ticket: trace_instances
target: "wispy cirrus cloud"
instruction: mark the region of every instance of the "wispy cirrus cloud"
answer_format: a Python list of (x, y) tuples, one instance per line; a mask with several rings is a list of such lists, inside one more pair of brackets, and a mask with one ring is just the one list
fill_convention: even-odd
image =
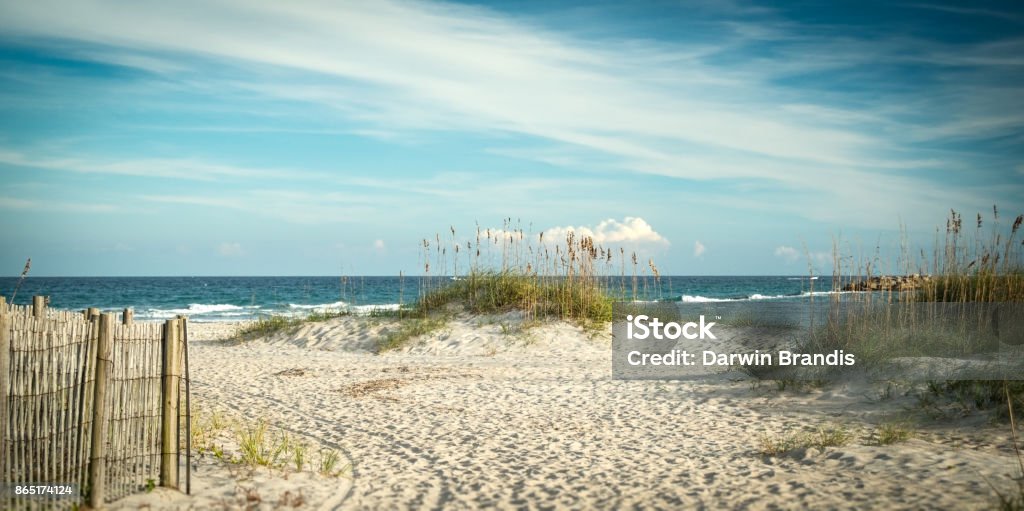
[(0, 165), (89, 174), (102, 174), (143, 177), (155, 177), (204, 181), (212, 181), (220, 179), (322, 179), (330, 176), (320, 175), (306, 171), (253, 168), (218, 163), (196, 158), (115, 158), (75, 155), (64, 157), (42, 156), (39, 151), (18, 150), (0, 147)]
[(920, 9), (940, 11), (958, 15), (969, 15), (998, 18), (1013, 21), (1019, 23), (1024, 23), (1024, 17), (1016, 12), (1009, 12), (992, 9), (955, 6), (939, 4), (922, 3), (908, 4), (907, 5)]
[[(1012, 211), (1024, 207), (1024, 37), (1001, 14), (959, 7), (865, 6), (870, 16), (847, 16), (842, 5), (762, 8), (744, 1), (688, 3), (683, 9), (625, 5), (581, 9), (542, 3), (491, 7), (422, 0), (383, 0), (378, 2), (223, 0), (213, 3), (108, 0), (13, 2), (4, 6), (0, 29), (0, 181), (7, 201), (0, 207), (17, 212), (39, 207), (38, 196), (108, 198), (121, 211), (139, 212), (135, 230), (149, 229), (149, 222), (188, 224), (207, 247), (216, 248), (221, 236), (209, 219), (221, 220), (248, 234), (235, 239), (247, 247), (260, 246), (256, 237), (274, 236), (315, 243), (324, 229), (346, 223), (346, 242), (370, 251), (372, 240), (384, 238), (394, 267), (402, 249), (398, 238), (452, 224), (514, 216), (545, 226), (559, 226), (550, 237), (565, 235), (567, 221), (613, 219), (573, 228), (606, 240), (646, 243), (678, 260), (701, 264), (701, 271), (733, 271), (741, 257), (759, 251), (778, 269), (792, 259), (763, 249), (747, 251), (728, 248), (737, 231), (747, 231), (746, 247), (774, 247), (795, 230), (808, 234), (894, 228), (901, 220), (912, 228), (929, 229), (947, 210), (988, 210), (993, 202)], [(934, 27), (934, 19), (982, 25)], [(43, 181), (45, 189), (14, 189), (28, 181)], [(650, 230), (646, 235), (627, 218), (641, 219)]]
[(379, 212), (377, 200), (356, 194), (337, 192), (323, 193), (289, 190), (257, 190), (234, 191), (230, 194), (206, 194), (143, 195), (138, 197), (147, 203), (175, 206), (192, 206), (241, 212), (264, 218), (274, 218), (293, 223), (306, 224), (356, 223)]
[(104, 213), (117, 211), (117, 207), (111, 204), (97, 203), (93, 203), (71, 202), (60, 199), (53, 198), (49, 199), (33, 199), (5, 196), (0, 196), (0, 209), (17, 210), (52, 211), (87, 213)]
[[(598, 155), (618, 168), (691, 180), (758, 179), (830, 193), (836, 180), (907, 169), (951, 171), (957, 162), (902, 150), (903, 142), (977, 136), (980, 129), (993, 135), (1023, 126), (1022, 109), (937, 100), (942, 106), (957, 105), (963, 115), (932, 102), (914, 112), (899, 107), (910, 95), (892, 92), (873, 102), (858, 94), (820, 91), (813, 103), (792, 84), (780, 85), (788, 77), (873, 63), (919, 62), (936, 66), (935, 91), (967, 99), (1019, 61), (1018, 41), (958, 47), (896, 37), (875, 41), (823, 37), (777, 17), (723, 23), (720, 35), (701, 41), (599, 41), (548, 30), (526, 18), (511, 18), (485, 8), (433, 2), (293, 3), (228, 1), (205, 7), (200, 21), (191, 16), (195, 6), (141, 1), (127, 5), (97, 0), (57, 6), (45, 1), (11, 5), (0, 26), (13, 37), (70, 40), (90, 45), (84, 56), (191, 81), (200, 70), (210, 70), (203, 83), (270, 97), (325, 106), (366, 126), (362, 131), (445, 130), (525, 135)], [(777, 41), (776, 58), (720, 59), (757, 41)], [(969, 94), (941, 78), (942, 73), (964, 75), (964, 65), (975, 79)], [(573, 166), (573, 161), (551, 160), (550, 149), (541, 149), (536, 158)], [(736, 8), (733, 14), (755, 17), (770, 11)], [(915, 194), (913, 186), (894, 193)]]

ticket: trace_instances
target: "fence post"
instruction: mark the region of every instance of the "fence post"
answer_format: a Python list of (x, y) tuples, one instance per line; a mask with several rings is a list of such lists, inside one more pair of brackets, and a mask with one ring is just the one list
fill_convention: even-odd
[(162, 339), (163, 351), (161, 431), (161, 445), (160, 486), (178, 489), (179, 486), (178, 463), (179, 438), (178, 433), (178, 398), (180, 383), (181, 366), (179, 337), (180, 333), (180, 320), (172, 319), (165, 322)]
[(37, 295), (33, 297), (32, 308), (33, 312), (33, 316), (38, 319), (46, 318), (46, 297)]
[(100, 315), (99, 308), (91, 307), (86, 310), (86, 316), (87, 320), (92, 321), (96, 320)]
[(9, 383), (11, 335), (11, 318), (8, 312), (4, 298), (0, 296), (0, 481), (10, 481), (8, 474), (9, 456), (7, 451), (8, 445), (7, 437), (8, 425), (9, 394), (10, 388)]
[(185, 390), (185, 430), (186, 440), (185, 444), (186, 452), (186, 471), (185, 482), (186, 494), (191, 495), (191, 479), (192, 465), (191, 461), (192, 449), (192, 432), (191, 425), (192, 417), (190, 395), (191, 397), (191, 384), (189, 368), (188, 337), (188, 316), (179, 315), (181, 329), (180, 336), (180, 344), (182, 352), (183, 370), (182, 372), (184, 380)]
[(133, 309), (129, 308), (124, 308), (122, 316), (122, 320), (124, 325), (131, 325), (133, 321)]
[(105, 489), (106, 450), (108, 431), (108, 416), (105, 404), (105, 398), (113, 364), (112, 360), (113, 328), (114, 318), (113, 314), (108, 313), (100, 316), (98, 332), (96, 368), (93, 404), (93, 418), (90, 461), (89, 466), (89, 504), (91, 508), (98, 509), (103, 506)]

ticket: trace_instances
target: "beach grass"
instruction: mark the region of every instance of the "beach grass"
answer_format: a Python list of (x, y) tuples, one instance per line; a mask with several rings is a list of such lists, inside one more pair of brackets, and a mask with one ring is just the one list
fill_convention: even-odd
[(875, 430), (873, 435), (873, 439), (876, 444), (882, 446), (906, 441), (913, 437), (915, 433), (911, 425), (907, 422), (901, 422), (887, 422), (879, 425)]
[(511, 311), (522, 311), (529, 317), (605, 322), (610, 321), (613, 299), (602, 286), (592, 279), (580, 278), (571, 279), (522, 273), (515, 270), (507, 270), (499, 272), (485, 270), (472, 272), (447, 286), (427, 292), (416, 305), (426, 314), (440, 310), (453, 303), (457, 303), (473, 314), (499, 314)]
[(395, 329), (390, 331), (378, 339), (377, 346), (378, 352), (385, 352), (399, 349), (405, 346), (413, 339), (433, 332), (443, 327), (447, 322), (448, 318), (445, 316), (429, 316), (427, 317), (407, 317), (397, 323)]
[[(974, 229), (968, 232), (959, 213), (952, 211), (946, 221), (945, 231), (937, 230), (934, 246), (930, 252), (921, 249), (915, 257), (904, 229), (901, 242), (901, 253), (891, 268), (914, 283), (911, 289), (893, 289), (830, 295), (828, 320), (814, 327), (800, 348), (807, 353), (828, 353), (838, 350), (855, 354), (858, 368), (873, 367), (899, 357), (919, 357), (928, 356), (959, 358), (998, 351), (1000, 335), (993, 304), (1024, 303), (1024, 252), (1019, 233), (1024, 215), (1019, 215), (1008, 226), (999, 222), (998, 209), (994, 207), (991, 219), (977, 213)], [(833, 265), (834, 292), (842, 282), (862, 282), (889, 277), (878, 272), (883, 265), (877, 252), (871, 259), (860, 259), (841, 253), (838, 241), (834, 244)], [(1004, 307), (1012, 315), (1018, 312), (1016, 306)], [(1008, 327), (1004, 326), (1000, 339), (1006, 339)], [(850, 368), (834, 368), (838, 373)]]
[(501, 229), (477, 229), (468, 241), (459, 239), (453, 226), (448, 237), (437, 234), (431, 239), (423, 238), (421, 260), (424, 271), (420, 294), (412, 310), (413, 314), (423, 316), (457, 303), (473, 314), (497, 314), (514, 310), (523, 312), (527, 318), (556, 318), (568, 320), (606, 322), (611, 320), (611, 305), (616, 300), (632, 300), (657, 294), (660, 275), (652, 258), (643, 265), (637, 252), (628, 252), (622, 247), (606, 247), (596, 242), (593, 237), (570, 230), (561, 235), (549, 233), (530, 233), (519, 224), (506, 219)]
[(261, 317), (254, 321), (240, 327), (236, 333), (236, 337), (242, 340), (272, 335), (279, 332), (286, 331), (301, 324), (301, 320), (294, 318), (278, 315)]
[(275, 429), (262, 417), (251, 422), (228, 417), (215, 409), (209, 410), (196, 406), (190, 416), (192, 445), (198, 456), (209, 455), (222, 462), (251, 468), (262, 467), (276, 470), (301, 472), (308, 469), (330, 477), (345, 476), (350, 466), (340, 466), (342, 456), (336, 449), (321, 448), (311, 457), (309, 444), (283, 430)]
[(261, 317), (240, 327), (234, 336), (239, 340), (246, 340), (273, 335), (277, 333), (293, 331), (303, 324), (314, 322), (321, 322), (340, 317), (350, 316), (351, 312), (344, 310), (315, 310), (304, 316), (296, 316), (274, 315)]
[[(911, 256), (910, 246), (904, 234), (898, 272), (916, 277), (915, 289), (855, 293), (850, 301), (857, 305), (867, 305), (859, 313), (847, 315), (842, 321), (830, 321), (807, 349), (823, 352), (840, 348), (858, 354), (858, 359), (871, 364), (898, 357), (940, 353), (955, 358), (983, 354), (1001, 356), (999, 342), (1019, 342), (1019, 338), (1000, 336), (999, 323), (991, 305), (1024, 303), (1024, 242), (1019, 238), (1024, 216), (1019, 214), (1008, 226), (1001, 223), (998, 208), (993, 205), (991, 217), (978, 213), (973, 218), (973, 229), (964, 227), (963, 215), (951, 209), (944, 231), (937, 228), (931, 254), (921, 249), (918, 256)], [(1009, 423), (1011, 441), (1018, 461), (1019, 472), (1014, 492), (997, 492), (996, 508), (1006, 510), (1024, 510), (1024, 456), (1020, 449), (1014, 410), (1024, 409), (1024, 381), (1001, 379), (953, 379), (927, 382), (925, 391), (918, 395), (919, 406), (940, 411), (951, 406), (958, 416), (982, 411)], [(845, 274), (866, 280), (877, 275), (878, 258), (859, 263), (835, 249), (833, 283), (842, 282)], [(881, 424), (875, 431), (875, 441), (880, 445), (902, 442), (913, 436), (913, 430), (905, 423)], [(953, 311), (954, 324), (967, 325), (967, 331), (935, 321), (920, 321), (919, 312), (923, 309)], [(999, 339), (970, 339), (980, 330)], [(763, 447), (769, 450), (786, 447), (777, 441)], [(1019, 315), (1019, 308), (1006, 307), (1011, 315)], [(883, 307), (870, 307), (876, 303)]]
[(804, 450), (812, 448), (823, 451), (831, 447), (840, 447), (848, 444), (853, 438), (853, 434), (843, 426), (834, 425), (827, 427), (822, 427), (810, 432), (801, 432), (778, 435), (771, 435), (765, 434), (760, 437), (757, 451), (760, 455), (768, 457), (775, 456), (783, 456), (799, 450)]
[[(578, 235), (571, 230), (556, 239), (544, 233), (532, 234), (508, 218), (501, 229), (477, 229), (468, 240), (460, 239), (453, 228), (443, 237), (439, 234), (422, 240), (421, 260), (423, 273), (420, 279), (419, 294), (411, 304), (400, 303), (397, 309), (372, 309), (366, 315), (371, 318), (398, 321), (398, 325), (379, 339), (377, 345), (379, 352), (399, 349), (415, 338), (439, 330), (458, 310), (478, 315), (494, 315), (516, 312), (522, 315), (522, 330), (551, 318), (571, 321), (591, 332), (598, 331), (612, 319), (612, 305), (615, 301), (659, 298), (661, 277), (652, 258), (641, 265), (640, 256), (621, 247), (606, 247), (596, 243), (592, 236)], [(240, 341), (292, 331), (307, 322), (322, 321), (352, 314), (342, 311), (316, 311), (304, 317), (275, 315), (258, 319), (240, 328), (235, 336)]]
[(950, 380), (946, 381), (928, 381), (924, 390), (918, 393), (917, 398), (919, 408), (940, 411), (951, 407), (957, 415), (979, 412), (991, 413), (996, 420), (1009, 422), (1011, 418), (1010, 414), (1013, 409), (1024, 410), (1024, 381), (986, 380)]
[[(543, 233), (533, 234), (507, 218), (501, 229), (477, 229), (469, 240), (459, 239), (453, 226), (447, 235), (435, 234), (433, 238), (424, 238), (421, 243), (422, 274), (419, 294), (414, 303), (380, 315), (401, 319), (399, 327), (385, 335), (378, 343), (379, 351), (386, 351), (400, 348), (416, 337), (438, 330), (456, 311), (477, 315), (498, 315), (514, 312), (521, 315), (520, 331), (549, 318), (571, 321), (592, 332), (612, 319), (612, 305), (615, 301), (648, 297), (659, 289), (660, 275), (652, 259), (643, 266), (637, 253), (597, 244), (592, 237), (569, 231), (557, 239)], [(505, 326), (505, 333), (512, 333), (512, 326)]]

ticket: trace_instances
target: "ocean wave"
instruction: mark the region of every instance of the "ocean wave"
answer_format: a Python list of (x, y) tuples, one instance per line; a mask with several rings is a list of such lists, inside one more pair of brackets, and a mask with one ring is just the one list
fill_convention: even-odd
[(852, 291), (817, 291), (813, 292), (804, 292), (799, 295), (805, 297), (812, 296), (837, 295), (855, 293)]
[(294, 310), (302, 310), (320, 312), (345, 310), (349, 304), (343, 301), (339, 301), (331, 303), (306, 305), (302, 304), (288, 304), (288, 308)]
[(741, 297), (726, 297), (722, 298), (697, 295), (683, 295), (674, 301), (688, 303), (701, 303), (734, 302), (769, 300), (802, 298), (814, 296), (822, 296), (844, 294), (852, 293), (849, 291), (818, 291), (810, 292), (806, 291), (801, 293), (789, 294), (766, 295), (757, 293)]
[(318, 313), (333, 312), (348, 312), (358, 315), (366, 315), (376, 311), (391, 311), (400, 309), (400, 304), (395, 303), (381, 304), (352, 305), (343, 301), (333, 302), (335, 303), (306, 305), (298, 304), (289, 304), (288, 306), (291, 312), (295, 315), (301, 315), (318, 312)]
[(369, 314), (375, 311), (394, 311), (400, 309), (401, 305), (396, 303), (391, 304), (379, 304), (365, 305), (351, 306), (347, 309), (353, 313), (359, 315)]
[(139, 316), (147, 318), (162, 319), (172, 318), (178, 315), (207, 315), (230, 316), (243, 316), (250, 315), (261, 307), (257, 306), (239, 306), (231, 304), (189, 304), (187, 308), (179, 308), (167, 309), (151, 308), (138, 312)]
[(678, 301), (689, 303), (703, 303), (726, 302), (735, 302), (761, 300), (793, 298), (798, 295), (764, 295), (755, 293), (751, 295), (741, 297), (719, 298), (700, 296), (682, 295)]
[(679, 301), (687, 303), (694, 303), (717, 302), (728, 302), (745, 300), (746, 298), (741, 299), (737, 298), (714, 298), (697, 295), (696, 296), (688, 295), (682, 295), (679, 300)]

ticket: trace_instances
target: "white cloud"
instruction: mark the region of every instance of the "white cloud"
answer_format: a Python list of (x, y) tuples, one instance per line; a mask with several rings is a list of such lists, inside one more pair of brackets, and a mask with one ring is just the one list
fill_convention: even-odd
[(221, 193), (214, 195), (145, 195), (138, 197), (148, 202), (175, 205), (189, 205), (246, 212), (300, 224), (314, 224), (350, 222), (357, 218), (370, 216), (376, 213), (375, 207), (386, 203), (386, 199), (373, 199), (365, 195), (337, 192), (315, 193), (280, 189), (274, 190), (263, 189)]
[(220, 256), (227, 257), (235, 257), (243, 255), (245, 253), (241, 244), (236, 242), (222, 242), (217, 248), (217, 252)]
[(41, 206), (38, 202), (12, 197), (0, 197), (0, 208), (11, 209), (35, 209)]
[[(79, 55), (168, 75), (210, 71), (202, 82), (182, 82), (195, 87), (235, 89), (325, 106), (366, 125), (362, 130), (451, 129), (525, 134), (619, 159), (629, 169), (694, 179), (754, 177), (828, 189), (834, 184), (834, 173), (848, 172), (850, 167), (888, 167), (898, 162), (864, 158), (898, 146), (873, 130), (787, 110), (794, 101), (790, 90), (777, 84), (778, 77), (842, 63), (855, 54), (843, 47), (795, 46), (796, 55), (719, 65), (710, 56), (776, 33), (770, 39), (785, 39), (795, 27), (734, 23), (731, 34), (718, 40), (681, 43), (602, 41), (555, 33), (524, 17), (509, 17), (481, 7), (414, 1), (386, 1), (345, 3), (227, 0), (212, 8), (203, 3), (134, 2), (127, 4), (102, 0), (70, 3), (40, 0), (10, 4), (0, 22), (0, 29), (14, 36), (76, 40), (93, 49)], [(860, 57), (853, 63), (902, 53), (873, 44), (870, 57)], [(787, 173), (762, 170), (766, 157), (788, 164)], [(864, 108), (830, 107), (840, 120)], [(225, 79), (223, 69), (250, 74)], [(291, 33), (287, 38), (266, 38), (264, 33)], [(192, 15), (201, 5), (203, 17)], [(842, 50), (842, 59), (828, 53)]]
[(833, 256), (832, 252), (828, 251), (816, 251), (810, 253), (811, 260), (820, 265), (830, 265), (833, 261)]
[(561, 243), (571, 230), (578, 237), (589, 236), (598, 244), (605, 245), (644, 244), (668, 245), (669, 241), (656, 231), (643, 219), (639, 217), (625, 217), (621, 222), (614, 219), (603, 220), (593, 227), (587, 226), (578, 226), (554, 227), (544, 231), (544, 242)]
[(779, 246), (775, 249), (774, 254), (777, 257), (781, 257), (789, 262), (793, 262), (799, 259), (800, 255), (798, 250), (793, 247), (782, 245), (784, 246)]
[(43, 148), (39, 151), (29, 152), (0, 147), (0, 164), (14, 166), (90, 174), (103, 174), (146, 177), (159, 177), (205, 181), (209, 181), (224, 178), (251, 179), (267, 178), (280, 179), (323, 179), (328, 176), (302, 171), (283, 169), (264, 169), (233, 166), (192, 158), (158, 158), (124, 159), (115, 160), (78, 155), (53, 157), (41, 155), (52, 151), (52, 148)]
[[(833, 255), (831, 251), (806, 251), (806, 260), (815, 268), (815, 272), (818, 273), (825, 271), (830, 271), (833, 263)], [(784, 245), (780, 245), (774, 250), (774, 255), (783, 259), (790, 264), (803, 258), (804, 254), (799, 250), (793, 247)]]
[(114, 205), (106, 204), (80, 203), (55, 200), (39, 200), (5, 196), (0, 196), (0, 209), (20, 210), (55, 211), (63, 211), (85, 213), (98, 213), (111, 212), (117, 209)]
[(378, 251), (382, 251), (386, 248), (384, 240), (378, 239), (376, 240), (375, 240), (373, 244), (373, 248)]
[[(282, 2), (270, 0), (223, 0), (213, 7), (201, 2), (36, 1), (5, 4), (0, 31), (14, 38), (54, 47), (87, 58), (156, 73), (176, 91), (301, 102), (341, 116), (354, 132), (397, 139), (426, 130), (523, 135), (550, 142), (526, 149), (503, 147), (494, 150), (564, 166), (594, 168), (583, 162), (600, 161), (606, 167), (692, 180), (733, 179), (780, 184), (816, 197), (814, 204), (794, 203), (793, 210), (813, 219), (886, 224), (923, 203), (965, 208), (971, 192), (943, 181), (944, 173), (967, 169), (972, 155), (910, 151), (922, 142), (1004, 135), (1024, 127), (1024, 116), (1013, 100), (1022, 92), (1001, 74), (1020, 65), (1021, 41), (953, 46), (910, 38), (819, 37), (795, 23), (771, 18), (723, 24), (730, 34), (673, 42), (590, 39), (546, 29), (544, 23), (475, 6), (423, 1), (327, 2)], [(835, 90), (802, 90), (786, 78), (877, 63), (909, 63), (941, 69), (945, 74), (912, 96), (882, 90), (877, 100)], [(6, 163), (74, 171), (210, 179), (263, 177), (285, 179), (286, 169), (252, 169), (184, 159), (90, 161), (56, 157), (23, 159), (0, 152)], [(722, 54), (732, 57), (763, 40), (791, 42), (756, 58), (714, 58)], [(863, 209), (864, 196), (870, 196), (886, 209)], [(870, 188), (868, 195), (851, 191), (859, 182)], [(950, 74), (950, 62), (969, 69)], [(1019, 185), (999, 191), (1010, 198)]]
[(706, 246), (698, 240), (694, 243), (694, 249), (693, 253), (694, 257), (700, 257), (704, 254), (706, 250)]

